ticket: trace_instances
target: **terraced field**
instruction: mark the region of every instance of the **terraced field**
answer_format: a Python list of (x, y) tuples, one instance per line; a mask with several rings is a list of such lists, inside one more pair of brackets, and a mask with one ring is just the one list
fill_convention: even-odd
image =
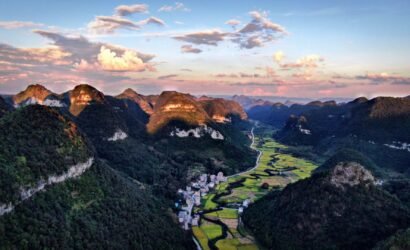
[(261, 249), (255, 242), (252, 236), (247, 233), (241, 222), (239, 210), (245, 200), (252, 202), (263, 196), (273, 189), (282, 188), (290, 183), (310, 176), (311, 172), (317, 167), (314, 163), (304, 159), (295, 157), (290, 154), (283, 153), (287, 146), (281, 144), (273, 140), (270, 135), (262, 134), (256, 134), (252, 147), (262, 153), (257, 167), (251, 171), (230, 177), (227, 181), (217, 186), (215, 190), (204, 197), (203, 198), (200, 206), (195, 208), (195, 212), (201, 215), (200, 226), (192, 228), (194, 235), (204, 250), (224, 249), (246, 250)]

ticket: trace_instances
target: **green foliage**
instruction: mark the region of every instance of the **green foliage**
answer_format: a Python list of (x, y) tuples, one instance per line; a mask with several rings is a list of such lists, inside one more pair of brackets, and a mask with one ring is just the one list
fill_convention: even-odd
[(246, 225), (260, 242), (270, 249), (370, 249), (381, 239), (393, 234), (396, 230), (406, 228), (410, 223), (410, 211), (393, 196), (375, 186), (369, 186), (359, 185), (351, 187), (346, 186), (342, 189), (333, 185), (329, 182), (328, 172), (321, 172), (307, 179), (289, 185), (282, 191), (274, 191), (253, 204), (245, 212), (243, 218)]
[(150, 190), (121, 176), (105, 164), (98, 162), (78, 179), (70, 180), (48, 188), (48, 192), (42, 192), (16, 207), (14, 212), (0, 217), (0, 248), (5, 249), (193, 249), (193, 244), (189, 238), (173, 221), (165, 205), (152, 196)]
[(401, 230), (392, 236), (385, 240), (379, 243), (374, 249), (375, 250), (403, 250), (410, 249), (410, 228), (406, 229), (408, 230)]
[(342, 148), (344, 149), (341, 149), (337, 152), (318, 168), (314, 171), (317, 172), (328, 171), (338, 163), (341, 162), (354, 162), (358, 163), (373, 172), (377, 171), (377, 166), (368, 158), (366, 156), (355, 150), (347, 148)]
[(36, 106), (28, 106), (6, 115), (0, 119), (0, 202), (4, 203), (17, 200), (20, 187), (32, 185), (52, 174), (60, 174), (68, 169), (68, 167), (79, 162), (83, 162), (90, 157), (91, 153), (83, 137), (76, 131), (76, 127), (68, 118), (61, 115), (54, 109), (42, 106), (34, 105)]

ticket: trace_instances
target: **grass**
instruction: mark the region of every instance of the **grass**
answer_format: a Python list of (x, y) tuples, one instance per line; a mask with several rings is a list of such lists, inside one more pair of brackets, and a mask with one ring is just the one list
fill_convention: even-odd
[[(306, 178), (310, 176), (312, 172), (317, 166), (313, 163), (307, 160), (296, 157), (286, 152), (286, 149), (299, 150), (295, 148), (290, 148), (273, 140), (270, 136), (265, 136), (262, 140), (259, 136), (255, 138), (255, 148), (262, 152), (258, 167), (252, 171), (241, 175), (229, 178), (228, 181), (217, 186), (214, 192), (207, 195), (202, 199), (202, 210), (216, 209), (219, 205), (212, 201), (216, 193), (220, 193), (225, 191), (229, 184), (237, 181), (241, 179), (246, 178), (241, 187), (234, 188), (231, 195), (221, 197), (220, 201), (227, 204), (232, 203), (242, 202), (246, 199), (250, 199), (254, 201), (266, 195), (272, 188), (283, 187), (293, 181)], [(220, 249), (252, 250), (259, 249), (257, 245), (242, 240), (246, 238), (242, 234), (246, 234), (239, 224), (239, 228), (229, 228), (233, 234), (233, 238), (229, 238), (217, 241), (216, 246)], [(208, 222), (204, 222), (200, 227), (193, 229), (195, 235), (204, 249), (208, 249), (208, 239), (212, 239), (222, 234), (222, 229), (219, 225)], [(227, 221), (238, 218), (238, 214), (237, 209), (225, 208), (222, 210), (210, 213), (206, 215), (214, 218)], [(279, 171), (284, 171), (284, 175), (269, 176), (265, 171), (267, 169)], [(260, 188), (264, 182), (270, 185), (268, 189)], [(251, 174), (258, 174), (260, 179), (255, 179)], [(230, 227), (237, 227), (232, 225)]]
[(218, 211), (210, 213), (207, 214), (207, 215), (221, 218), (230, 219), (234, 219), (238, 218), (238, 211), (235, 209), (224, 208), (223, 210)]
[(239, 245), (241, 244), (239, 240), (237, 239), (231, 238), (233, 239), (227, 239), (219, 240), (216, 244), (216, 245), (219, 249), (228, 250), (236, 250)]
[(193, 234), (201, 246), (203, 250), (210, 250), (208, 244), (208, 238), (206, 234), (204, 233), (202, 229), (196, 226), (192, 227)]
[(238, 248), (236, 249), (241, 250), (259, 250), (259, 247), (255, 244), (246, 244), (238, 246)]
[(222, 235), (222, 230), (221, 226), (217, 225), (218, 224), (209, 223), (205, 223), (200, 226), (200, 227), (202, 230), (206, 235), (208, 239), (213, 239), (217, 237)]
[(202, 199), (202, 204), (204, 204), (204, 209), (206, 210), (213, 209), (218, 207), (218, 204), (214, 203), (212, 200), (215, 195), (216, 194), (210, 194), (206, 196)]

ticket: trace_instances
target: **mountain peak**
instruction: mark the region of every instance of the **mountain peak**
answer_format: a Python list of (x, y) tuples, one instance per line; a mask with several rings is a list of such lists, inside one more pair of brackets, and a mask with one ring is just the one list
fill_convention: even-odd
[(88, 105), (92, 103), (103, 103), (105, 99), (104, 94), (92, 86), (87, 84), (76, 85), (75, 88), (71, 91), (70, 92), (70, 111), (73, 115), (77, 115)]
[(34, 99), (32, 101), (36, 103), (40, 103), (41, 104), (49, 95), (53, 94), (53, 93), (42, 85), (38, 84), (34, 84), (30, 85), (24, 90), (13, 96), (13, 101), (15, 105), (18, 105), (30, 99)]
[(341, 162), (336, 165), (331, 171), (329, 176), (330, 178), (330, 183), (335, 186), (344, 189), (345, 186), (351, 186), (349, 187), (356, 186), (362, 184), (366, 186), (373, 185), (375, 180), (373, 176), (370, 171), (366, 170), (363, 166), (355, 162)]
[(127, 99), (133, 101), (138, 104), (143, 111), (147, 114), (151, 115), (153, 112), (153, 107), (152, 109), (153, 104), (149, 101), (147, 97), (142, 95), (138, 93), (134, 90), (130, 88), (127, 88), (127, 89), (117, 96), (116, 97), (116, 98), (123, 99)]
[(124, 90), (120, 95), (126, 95), (135, 96), (139, 95), (136, 91), (131, 88), (128, 88)]

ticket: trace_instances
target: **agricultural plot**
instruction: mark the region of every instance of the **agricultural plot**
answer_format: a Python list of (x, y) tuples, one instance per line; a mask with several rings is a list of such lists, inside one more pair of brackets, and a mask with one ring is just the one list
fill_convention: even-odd
[[(257, 167), (251, 171), (231, 177), (225, 182), (218, 185), (214, 191), (203, 197), (199, 211), (203, 211), (203, 215), (200, 227), (196, 227), (193, 231), (194, 235), (198, 240), (204, 249), (209, 249), (209, 244), (219, 249), (223, 249), (250, 250), (259, 249), (252, 236), (248, 235), (245, 229), (240, 222), (238, 208), (242, 206), (244, 201), (248, 200), (252, 202), (267, 194), (270, 190), (284, 187), (290, 183), (310, 176), (312, 172), (317, 166), (313, 163), (304, 159), (286, 153), (287, 146), (278, 143), (270, 137), (256, 137), (252, 147), (262, 153)], [(211, 220), (204, 220), (204, 217)], [(211, 222), (216, 220), (218, 223)]]

